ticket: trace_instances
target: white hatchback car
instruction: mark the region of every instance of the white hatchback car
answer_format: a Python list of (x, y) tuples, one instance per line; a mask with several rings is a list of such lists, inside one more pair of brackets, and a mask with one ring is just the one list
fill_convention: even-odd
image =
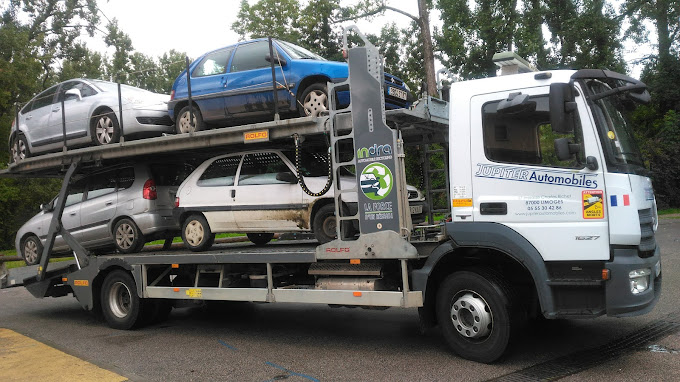
[[(92, 145), (103, 145), (118, 142), (121, 134), (118, 87), (116, 83), (101, 80), (83, 79), (73, 79), (53, 86), (37, 95), (18, 112), (18, 118), (13, 122), (9, 138), (10, 160), (16, 162), (32, 155), (57, 151), (63, 147), (64, 138), (69, 147)], [(167, 112), (168, 95), (154, 93), (138, 88), (121, 84), (121, 93), (123, 132), (125, 137), (130, 139), (152, 136), (159, 136), (163, 133), (174, 133), (174, 125)]]
[[(309, 196), (298, 183), (295, 167), (290, 158), (294, 158), (293, 153), (276, 150), (258, 150), (218, 156), (202, 163), (178, 188), (174, 214), (182, 228), (182, 238), (186, 247), (194, 251), (201, 251), (209, 248), (213, 243), (215, 233), (230, 232), (244, 232), (253, 243), (261, 245), (271, 241), (274, 232), (313, 232), (319, 242), (323, 243), (333, 240), (336, 235), (335, 209), (332, 189), (320, 197)], [(323, 190), (327, 180), (328, 164), (325, 154), (311, 153), (302, 153), (300, 163), (305, 183), (313, 193)], [(357, 204), (356, 195), (349, 194), (343, 200), (347, 213), (356, 214)], [(347, 175), (340, 179), (343, 188), (348, 188), (356, 183), (356, 177)], [(418, 193), (413, 186), (408, 187), (415, 197)], [(349, 233), (353, 228), (349, 225), (344, 231)]]

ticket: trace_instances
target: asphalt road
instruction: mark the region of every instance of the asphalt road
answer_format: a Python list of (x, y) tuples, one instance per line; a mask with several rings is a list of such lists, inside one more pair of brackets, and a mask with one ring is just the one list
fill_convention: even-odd
[[(175, 309), (167, 322), (134, 331), (119, 331), (108, 328), (105, 323), (81, 309), (72, 297), (37, 300), (22, 288), (0, 289), (0, 328), (6, 328), (133, 380), (168, 381), (316, 381), (443, 381), (532, 380), (568, 375), (565, 380), (680, 380), (680, 219), (662, 219), (657, 239), (662, 248), (663, 294), (655, 309), (647, 315), (622, 319), (602, 317), (594, 320), (561, 320), (532, 323), (521, 338), (516, 341), (503, 361), (492, 365), (478, 364), (461, 359), (450, 353), (436, 329), (420, 335), (416, 309), (394, 309), (380, 311), (291, 304), (237, 304), (217, 312), (201, 307)], [(35, 368), (47, 367), (45, 361), (36, 359)], [(12, 370), (1, 370), (5, 381)], [(67, 373), (63, 378), (54, 375), (54, 380), (70, 380)], [(4, 352), (0, 347), (0, 361)]]

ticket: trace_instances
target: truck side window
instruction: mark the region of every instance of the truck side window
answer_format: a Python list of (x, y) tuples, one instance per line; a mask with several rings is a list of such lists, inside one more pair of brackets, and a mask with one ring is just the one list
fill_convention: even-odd
[(530, 108), (516, 113), (504, 113), (497, 110), (500, 100), (487, 103), (483, 106), (483, 134), (485, 155), (491, 161), (520, 164), (579, 169), (585, 167), (583, 144), (580, 153), (568, 160), (560, 161), (557, 157), (554, 144), (556, 138), (568, 138), (571, 143), (583, 143), (581, 129), (579, 125), (572, 134), (562, 134), (553, 132), (550, 122), (548, 96), (530, 97), (531, 101), (536, 103), (535, 109)]
[(234, 179), (240, 162), (241, 156), (233, 156), (215, 160), (214, 162), (210, 164), (200, 177), (196, 184), (199, 186), (209, 187), (220, 186), (234, 186)]
[(259, 153), (247, 154), (244, 158), (243, 164), (239, 176), (239, 186), (250, 185), (285, 184), (288, 182), (276, 180), (277, 174), (283, 172), (292, 172), (288, 166), (286, 165), (278, 154), (270, 152)]

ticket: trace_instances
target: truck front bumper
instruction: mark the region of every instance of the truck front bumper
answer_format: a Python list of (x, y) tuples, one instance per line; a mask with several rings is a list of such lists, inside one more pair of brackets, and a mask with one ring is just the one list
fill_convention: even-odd
[[(652, 257), (640, 258), (636, 248), (612, 248), (613, 260), (604, 264), (610, 273), (610, 279), (606, 283), (606, 306), (608, 316), (620, 317), (641, 315), (650, 312), (660, 298), (662, 281), (660, 250), (658, 244)], [(647, 289), (636, 294), (632, 293), (630, 272), (645, 269), (650, 271), (648, 278), (649, 285)]]

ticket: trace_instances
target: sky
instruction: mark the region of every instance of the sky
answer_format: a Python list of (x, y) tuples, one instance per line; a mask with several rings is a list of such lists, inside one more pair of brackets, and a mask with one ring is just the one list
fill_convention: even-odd
[[(122, 31), (128, 34), (135, 50), (149, 56), (157, 57), (172, 49), (187, 53), (190, 58), (196, 58), (209, 51), (235, 43), (239, 40), (239, 36), (231, 30), (231, 25), (235, 21), (240, 4), (239, 0), (98, 0), (99, 7), (105, 16), (110, 19), (116, 18)], [(362, 32), (379, 34), (381, 27), (394, 21), (399, 26), (407, 26), (412, 20), (395, 12), (387, 11), (385, 15), (369, 21), (360, 21), (356, 23)], [(628, 62), (652, 53), (651, 44), (639, 46), (626, 41), (624, 49), (624, 59)], [(387, 0), (387, 5), (395, 7), (414, 15), (418, 14), (417, 0)], [(103, 39), (104, 34), (100, 32), (92, 39), (86, 39), (89, 48), (103, 52), (107, 52)], [(432, 25), (441, 25), (438, 14), (433, 12), (430, 17)], [(641, 66), (631, 67), (633, 77), (639, 77)], [(359, 0), (344, 0), (343, 4), (354, 3)], [(112, 55), (113, 49), (109, 48), (108, 55)], [(437, 69), (442, 68), (441, 64), (437, 63)], [(248, 0), (252, 4), (257, 0)], [(348, 21), (344, 26), (351, 25)]]

